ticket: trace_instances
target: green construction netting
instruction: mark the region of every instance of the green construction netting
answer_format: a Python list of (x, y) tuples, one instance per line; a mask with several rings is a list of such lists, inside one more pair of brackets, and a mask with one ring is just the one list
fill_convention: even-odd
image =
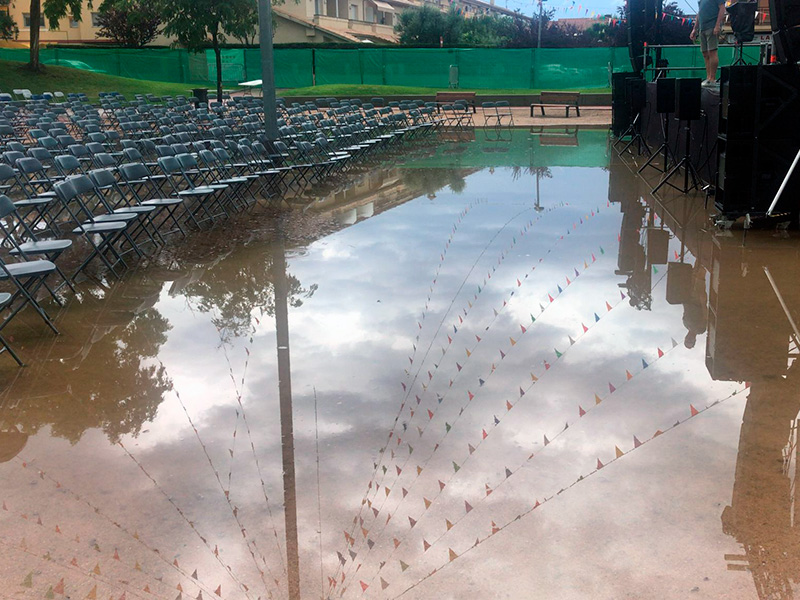
[[(451, 67), (457, 67), (458, 87), (462, 89), (563, 89), (610, 87), (610, 72), (630, 70), (628, 48), (510, 49), (473, 48), (469, 49), (449, 49), (377, 48), (341, 49), (275, 49), (275, 77), (277, 88), (290, 88), (329, 84), (393, 85), (447, 89), (450, 85)], [(131, 78), (179, 83), (214, 84), (216, 76), (216, 63), (213, 51), (190, 53), (184, 50), (155, 49), (71, 48), (48, 47), (41, 50), (41, 62)], [(221, 54), (223, 81), (227, 86), (261, 77), (259, 49), (224, 49)], [(663, 57), (668, 59), (670, 67), (684, 67), (692, 69), (672, 72), (676, 76), (703, 76), (703, 62), (699, 47), (664, 48)], [(27, 61), (29, 52), (24, 49), (0, 49), (0, 60)], [(720, 65), (730, 64), (735, 59), (733, 47), (720, 48)], [(744, 57), (747, 62), (757, 62), (759, 50), (756, 46), (745, 49)]]

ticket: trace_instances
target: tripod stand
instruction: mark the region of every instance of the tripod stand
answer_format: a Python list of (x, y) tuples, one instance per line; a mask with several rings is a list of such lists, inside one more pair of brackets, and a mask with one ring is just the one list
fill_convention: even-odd
[[(664, 141), (661, 145), (638, 170), (637, 173), (642, 173), (645, 168), (649, 166), (665, 174), (670, 166), (677, 160), (669, 144), (669, 130), (670, 118), (669, 113), (662, 113), (662, 132), (664, 137)], [(663, 156), (663, 167), (657, 166), (654, 162), (659, 156)]]
[[(699, 176), (696, 169), (692, 163), (690, 154), (691, 134), (690, 127), (692, 121), (688, 119), (684, 121), (684, 130), (685, 142), (684, 155), (681, 159), (664, 177), (652, 191), (654, 195), (663, 185), (668, 185), (685, 194), (689, 191), (698, 187)], [(669, 181), (673, 176), (679, 172), (683, 167), (684, 173), (683, 188), (679, 187)], [(689, 184), (690, 177), (692, 181), (691, 187)]]

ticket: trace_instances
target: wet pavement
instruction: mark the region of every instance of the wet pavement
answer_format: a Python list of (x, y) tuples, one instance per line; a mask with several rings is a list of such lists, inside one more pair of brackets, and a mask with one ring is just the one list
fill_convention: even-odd
[(609, 151), (605, 131), (551, 133), (519, 128), (500, 140), (476, 131), (423, 147), (356, 175), (348, 187), (328, 190), (281, 218), (259, 211), (191, 239), (107, 286), (86, 281), (58, 316), (58, 338), (34, 318), (19, 319), (8, 328), (28, 367), (17, 370), (8, 356), (0, 355), (0, 598), (227, 598), (793, 598), (800, 575), (800, 544), (794, 521), (799, 391), (797, 368), (800, 287), (797, 233), (719, 231), (709, 224), (702, 197), (650, 197), (649, 186)]

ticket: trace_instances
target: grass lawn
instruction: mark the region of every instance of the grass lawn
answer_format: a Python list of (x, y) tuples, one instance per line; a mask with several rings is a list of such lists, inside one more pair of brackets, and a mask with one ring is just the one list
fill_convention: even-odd
[(26, 88), (35, 93), (61, 91), (65, 93), (85, 93), (92, 98), (97, 98), (99, 92), (118, 91), (130, 99), (137, 93), (151, 93), (158, 96), (179, 94), (190, 95), (191, 84), (181, 84), (139, 80), (113, 76), (72, 68), (47, 65), (43, 73), (36, 74), (24, 69), (25, 63), (0, 60), (0, 91), (11, 93), (12, 89)]
[[(395, 86), (369, 85), (348, 85), (331, 84), (310, 87), (278, 90), (279, 95), (290, 96), (336, 97), (345, 96), (383, 96), (398, 95), (402, 96), (421, 95), (432, 95), (439, 91), (447, 91), (445, 87), (438, 88)], [(460, 91), (475, 91), (479, 95), (524, 95), (537, 94), (543, 90), (539, 89), (477, 89), (473, 90), (466, 88)], [(570, 90), (585, 93), (610, 93), (610, 88), (585, 88)]]
[[(12, 89), (23, 88), (29, 89), (34, 93), (61, 91), (65, 93), (74, 92), (82, 92), (93, 98), (97, 98), (99, 92), (118, 91), (130, 99), (137, 93), (151, 93), (157, 96), (182, 94), (189, 95), (193, 86), (214, 88), (213, 84), (170, 83), (124, 78), (72, 68), (48, 65), (42, 73), (34, 74), (24, 68), (24, 63), (0, 60), (0, 91), (10, 93)], [(371, 96), (409, 96), (432, 95), (447, 88), (366, 85), (322, 85), (310, 87), (278, 90), (278, 95), (291, 96), (332, 97)], [(475, 91), (480, 95), (524, 95), (540, 93), (541, 89), (488, 89)], [(586, 93), (610, 93), (610, 88), (586, 88), (574, 90)], [(226, 89), (232, 88), (226, 85)]]

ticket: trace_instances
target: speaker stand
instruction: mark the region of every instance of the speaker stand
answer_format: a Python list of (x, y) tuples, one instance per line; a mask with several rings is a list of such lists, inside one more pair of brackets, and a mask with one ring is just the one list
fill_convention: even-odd
[(620, 137), (615, 144), (615, 146), (624, 140), (622, 139), (630, 135), (631, 139), (622, 149), (618, 151), (618, 155), (621, 155), (628, 151), (633, 144), (637, 144), (637, 152), (640, 157), (644, 150), (649, 155), (652, 153), (646, 141), (642, 135), (640, 123), (642, 114), (640, 110), (634, 118), (631, 124), (625, 132)]
[[(684, 127), (685, 137), (685, 146), (684, 155), (678, 163), (668, 172), (651, 193), (655, 194), (663, 185), (668, 185), (685, 194), (698, 187), (699, 176), (694, 166), (691, 161), (690, 151), (691, 137), (690, 129), (691, 121), (686, 119)], [(683, 187), (679, 187), (669, 181), (673, 176), (679, 172), (683, 167), (684, 171)], [(693, 182), (689, 185), (690, 177)]]
[[(640, 167), (637, 172), (641, 174), (645, 168), (649, 166), (662, 173), (666, 173), (670, 165), (675, 163), (677, 160), (669, 144), (669, 128), (670, 118), (667, 112), (662, 115), (662, 131), (664, 136), (664, 140), (660, 147), (652, 154), (645, 164)], [(654, 162), (659, 156), (663, 156), (663, 168), (658, 167)]]
[(730, 64), (733, 66), (747, 65), (747, 64), (743, 57), (743, 43), (737, 39), (735, 47), (735, 53), (736, 59)]

